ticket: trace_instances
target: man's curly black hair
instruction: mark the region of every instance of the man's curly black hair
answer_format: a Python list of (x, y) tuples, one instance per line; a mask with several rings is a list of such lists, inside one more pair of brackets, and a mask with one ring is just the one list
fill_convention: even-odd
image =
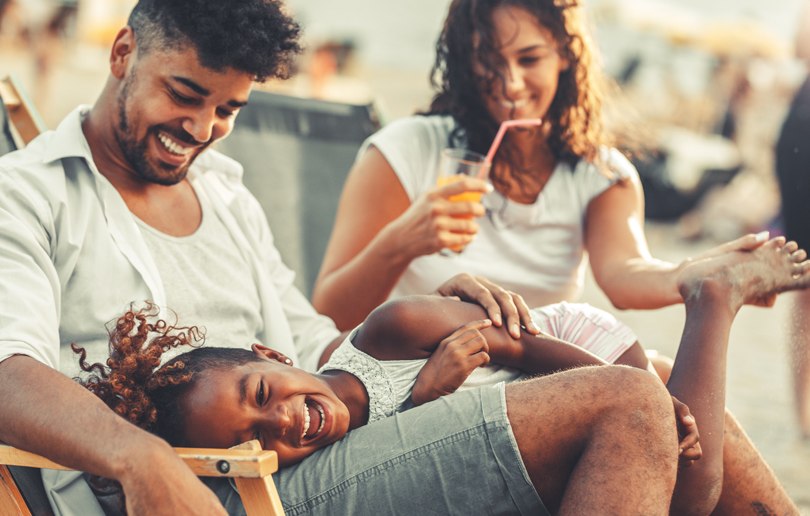
[(298, 41), (301, 29), (296, 22), (284, 12), (283, 4), (276, 0), (140, 0), (131, 12), (128, 23), (134, 32), (139, 53), (143, 54), (156, 50), (166, 51), (183, 49), (190, 46), (197, 51), (200, 62), (204, 67), (220, 72), (229, 67), (252, 75), (260, 83), (270, 77), (286, 79), (290, 76), (292, 60), (301, 50)]

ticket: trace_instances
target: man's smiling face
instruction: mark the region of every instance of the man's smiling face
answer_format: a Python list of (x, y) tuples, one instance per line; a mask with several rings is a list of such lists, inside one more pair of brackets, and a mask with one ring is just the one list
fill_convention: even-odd
[(181, 50), (153, 50), (142, 56), (137, 55), (137, 51), (130, 57), (133, 61), (119, 91), (118, 100), (118, 122), (115, 135), (124, 158), (135, 174), (143, 181), (165, 185), (177, 184), (185, 178), (189, 167), (196, 157), (213, 143), (231, 132), (236, 114), (247, 102), (254, 80), (249, 74), (229, 68), (219, 72), (204, 67), (200, 64), (195, 48), (185, 47)]

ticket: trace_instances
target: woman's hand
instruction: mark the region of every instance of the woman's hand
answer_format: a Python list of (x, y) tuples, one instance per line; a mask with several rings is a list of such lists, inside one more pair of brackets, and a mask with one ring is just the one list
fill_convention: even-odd
[(679, 440), (679, 468), (690, 467), (695, 461), (700, 459), (702, 455), (702, 450), (699, 441), (699, 434), (696, 422), (687, 405), (672, 396), (673, 407), (675, 411)]
[(479, 330), (488, 327), (493, 323), (489, 320), (478, 320), (465, 324), (441, 342), (420, 372), (412, 391), (412, 400), (415, 407), (455, 392), (476, 367), (480, 367), (489, 363), (488, 344)]
[[(680, 264), (681, 269), (689, 263), (706, 259), (710, 259), (727, 253), (751, 251), (756, 249), (769, 241), (769, 231), (765, 231), (755, 234), (749, 234), (732, 241), (725, 243), (710, 249), (699, 254), (693, 258), (689, 258)], [(777, 296), (776, 294), (771, 294), (754, 299), (754, 301), (747, 303), (755, 306), (768, 307), (773, 307)], [(778, 235), (779, 245), (780, 247), (786, 243), (786, 239)]]
[(494, 326), (501, 327), (505, 318), (508, 331), (516, 339), (520, 337), (521, 323), (529, 333), (536, 335), (540, 333), (540, 329), (534, 324), (528, 307), (521, 296), (513, 292), (506, 290), (484, 278), (462, 273), (451, 278), (439, 287), (434, 294), (446, 297), (455, 297), (463, 301), (471, 302), (479, 305), (485, 309)]
[(426, 192), (412, 202), (394, 170), (380, 151), (372, 146), (352, 169), (345, 183), (329, 244), (325, 253), (320, 273), (312, 294), (313, 305), (319, 312), (332, 318), (340, 330), (349, 330), (364, 320), (372, 310), (385, 301), (414, 258), (436, 252), (448, 246), (464, 245), (470, 242), (479, 229), (472, 217), (485, 215), (484, 206), (476, 202), (452, 202), (448, 198), (466, 190), (486, 192), (489, 184), (469, 177)]
[(428, 190), (418, 197), (390, 226), (390, 231), (397, 233), (397, 239), (404, 255), (411, 259), (437, 252), (445, 248), (456, 248), (465, 246), (473, 240), (479, 229), (478, 225), (472, 218), (485, 215), (485, 209), (480, 202), (464, 201), (451, 201), (450, 197), (467, 192), (489, 193), (493, 187), (484, 181), (472, 178), (463, 178), (441, 186)]

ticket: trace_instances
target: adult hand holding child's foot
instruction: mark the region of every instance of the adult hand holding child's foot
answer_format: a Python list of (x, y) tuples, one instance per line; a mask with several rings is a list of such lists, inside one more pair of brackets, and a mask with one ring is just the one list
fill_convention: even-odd
[(702, 295), (714, 292), (728, 297), (729, 306), (735, 314), (742, 305), (786, 291), (806, 289), (810, 284), (810, 262), (806, 261), (807, 253), (794, 242), (785, 242), (784, 237), (777, 237), (754, 249), (745, 249), (707, 257), (690, 262), (681, 271), (678, 277), (679, 291), (687, 303)]

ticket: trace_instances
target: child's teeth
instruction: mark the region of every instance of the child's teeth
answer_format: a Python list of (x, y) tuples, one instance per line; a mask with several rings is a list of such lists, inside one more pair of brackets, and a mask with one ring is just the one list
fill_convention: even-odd
[(303, 413), (304, 419), (303, 430), (301, 438), (304, 439), (309, 427), (310, 423), (310, 417), (308, 412), (308, 408), (306, 403), (304, 403), (303, 408)]
[(317, 406), (320, 416), (320, 424), (318, 429), (316, 433), (317, 436), (323, 428), (324, 426), (325, 420), (323, 408), (319, 403)]

